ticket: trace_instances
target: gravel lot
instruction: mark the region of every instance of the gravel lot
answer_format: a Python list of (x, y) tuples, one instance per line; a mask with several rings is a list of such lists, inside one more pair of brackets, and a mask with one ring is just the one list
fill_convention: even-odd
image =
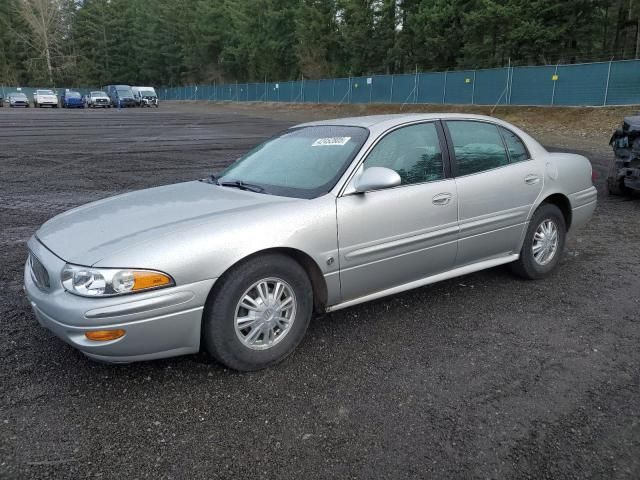
[[(158, 110), (0, 110), (0, 426), (0, 478), (308, 478), (640, 478), (640, 201), (606, 196), (602, 191), (594, 220), (571, 237), (559, 272), (540, 283), (518, 280), (500, 267), (316, 318), (300, 348), (280, 366), (259, 373), (241, 374), (226, 370), (203, 354), (120, 367), (93, 363), (37, 325), (21, 290), (26, 241), (46, 219), (74, 206), (125, 191), (203, 177), (227, 164), (259, 140), (315, 113), (302, 111), (288, 115), (263, 109), (165, 104)], [(585, 143), (576, 141), (574, 148), (590, 157), (601, 174), (608, 159), (602, 148), (585, 151)]]

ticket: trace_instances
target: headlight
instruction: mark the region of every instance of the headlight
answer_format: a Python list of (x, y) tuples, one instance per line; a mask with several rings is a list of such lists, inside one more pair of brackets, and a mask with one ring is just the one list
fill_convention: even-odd
[(62, 272), (61, 277), (63, 286), (68, 292), (82, 296), (91, 297), (103, 297), (127, 294), (172, 286), (176, 284), (170, 276), (161, 272), (149, 270), (135, 270), (86, 267), (66, 264)]

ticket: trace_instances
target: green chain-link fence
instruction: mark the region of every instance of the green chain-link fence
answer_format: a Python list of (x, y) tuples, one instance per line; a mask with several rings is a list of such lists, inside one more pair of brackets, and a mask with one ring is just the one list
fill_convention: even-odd
[[(345, 103), (442, 104), (595, 106), (640, 104), (640, 60), (629, 60), (580, 64), (553, 65), (423, 73), (391, 75), (377, 75), (316, 80), (302, 80), (278, 82), (244, 83), (163, 87), (157, 89), (160, 100), (188, 100), (242, 102)], [(17, 87), (0, 87), (0, 91), (5, 98), (9, 92), (16, 91)], [(21, 89), (31, 99), (35, 88), (26, 87)], [(73, 89), (85, 95), (90, 89), (86, 88)], [(57, 88), (58, 94), (62, 93), (66, 88)]]
[(640, 104), (640, 60), (555, 65), (407, 74), (395, 75), (381, 75), (315, 80), (302, 80), (281, 82), (239, 83), (216, 85), (196, 85), (176, 87), (161, 87), (158, 92), (161, 100), (192, 100), (241, 102), (250, 101), (309, 103), (379, 103), (416, 104), (542, 105), (591, 106)]

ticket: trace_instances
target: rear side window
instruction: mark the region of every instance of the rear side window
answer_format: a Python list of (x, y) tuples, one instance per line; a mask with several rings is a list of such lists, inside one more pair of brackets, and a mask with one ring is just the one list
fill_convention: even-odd
[(509, 154), (510, 159), (512, 163), (524, 161), (529, 159), (529, 155), (527, 150), (520, 138), (512, 132), (502, 127), (499, 127), (505, 141)]
[(444, 168), (443, 159), (435, 123), (423, 123), (400, 128), (389, 133), (374, 147), (364, 163), (364, 168), (375, 167), (384, 167), (389, 168), (397, 172), (401, 178), (401, 184), (406, 185), (427, 182), (444, 179)]
[(456, 174), (460, 176), (472, 174), (508, 165), (509, 161), (502, 138), (498, 130), (497, 126), (487, 123), (472, 121), (448, 121), (447, 125), (452, 139), (456, 161)]

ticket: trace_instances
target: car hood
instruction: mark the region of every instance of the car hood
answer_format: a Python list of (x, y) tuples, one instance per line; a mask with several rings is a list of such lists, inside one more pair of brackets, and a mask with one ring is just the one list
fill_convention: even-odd
[(295, 202), (300, 200), (250, 192), (198, 181), (194, 181), (132, 192), (105, 199), (82, 206), (56, 216), (44, 224), (36, 233), (37, 238), (50, 250), (65, 261), (81, 265), (92, 265), (121, 250), (131, 248), (143, 242), (153, 241), (176, 232), (183, 232), (200, 225), (218, 221), (224, 222), (224, 216), (241, 214), (249, 210), (253, 211), (279, 203)]

